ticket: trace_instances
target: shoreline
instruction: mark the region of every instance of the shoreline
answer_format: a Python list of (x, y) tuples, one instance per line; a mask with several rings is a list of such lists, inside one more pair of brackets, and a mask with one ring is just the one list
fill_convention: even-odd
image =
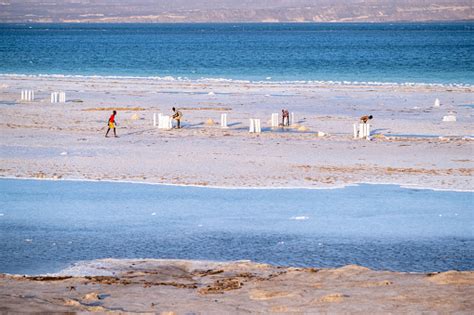
[(423, 88), (438, 88), (442, 89), (449, 88), (457, 88), (474, 92), (474, 84), (468, 83), (464, 83), (410, 82), (395, 82), (373, 81), (330, 80), (317, 80), (313, 79), (301, 80), (280, 80), (264, 79), (260, 80), (232, 78), (218, 77), (202, 77), (190, 78), (185, 76), (173, 75), (160, 76), (134, 75), (105, 75), (83, 74), (32, 74), (10, 73), (0, 73), (0, 79), (52, 79), (50, 80), (71, 79), (118, 80), (147, 81), (158, 83), (178, 83), (197, 84), (201, 83), (216, 84), (244, 84), (261, 85), (266, 87), (287, 85), (294, 86), (303, 85), (323, 88), (340, 87), (356, 88), (367, 87), (382, 87), (391, 88), (400, 87)]
[(319, 269), (334, 270), (353, 266), (377, 272), (385, 272), (412, 275), (441, 274), (454, 271), (463, 273), (472, 272), (474, 275), (474, 269), (460, 270), (454, 269), (450, 269), (438, 271), (404, 271), (384, 269), (375, 269), (357, 264), (347, 264), (333, 267), (305, 266), (293, 266), (290, 264), (277, 264), (254, 261), (248, 259), (228, 260), (185, 259), (175, 258), (116, 258), (111, 257), (107, 258), (100, 258), (89, 260), (80, 260), (70, 263), (65, 267), (54, 272), (34, 273), (14, 273), (0, 272), (0, 279), (2, 275), (15, 278), (20, 277), (65, 277), (112, 276), (123, 268), (122, 267), (130, 262), (138, 262), (147, 263), (152, 262), (158, 265), (180, 263), (198, 266), (204, 266), (201, 268), (214, 268), (221, 265), (230, 265), (243, 263), (246, 264), (251, 264), (272, 266), (276, 268), (303, 269), (311, 269), (315, 268)]
[(233, 186), (217, 186), (207, 185), (185, 184), (164, 183), (156, 182), (134, 181), (107, 179), (72, 178), (45, 178), (29, 177), (7, 176), (0, 176), (0, 180), (4, 179), (13, 180), (27, 180), (50, 181), (85, 182), (89, 182), (98, 183), (103, 182), (108, 183), (131, 184), (158, 186), (172, 187), (189, 188), (187, 187), (220, 190), (325, 190), (342, 189), (362, 185), (371, 185), (375, 186), (380, 185), (397, 186), (404, 189), (419, 190), (427, 190), (445, 192), (474, 193), (474, 189), (469, 189), (463, 190), (459, 189), (437, 188), (422, 186), (401, 184), (401, 183), (390, 182), (382, 183), (363, 182), (349, 183), (338, 186), (316, 187), (307, 186), (299, 187), (277, 187), (273, 186), (261, 187)]
[(184, 259), (176, 258), (113, 258), (100, 258), (89, 260), (80, 260), (70, 263), (65, 267), (55, 272), (37, 273), (26, 274), (20, 273), (4, 273), (0, 272), (0, 279), (2, 275), (14, 277), (62, 277), (66, 276), (71, 277), (104, 276), (111, 276), (122, 271), (127, 264), (134, 263), (152, 263), (156, 266), (170, 264), (188, 264), (205, 268), (214, 268), (225, 265), (244, 264), (250, 264), (270, 266), (277, 268), (300, 269), (316, 269), (335, 270), (350, 267), (354, 267), (368, 270), (376, 272), (385, 272), (397, 274), (416, 275), (439, 274), (452, 272), (469, 273), (474, 273), (474, 269), (459, 270), (455, 269), (451, 269), (432, 271), (404, 271), (385, 269), (376, 269), (357, 264), (346, 264), (332, 267), (306, 266), (293, 266), (290, 264), (276, 264), (264, 262), (260, 262), (247, 259), (229, 260)]
[(474, 270), (457, 270), (453, 269), (441, 271), (401, 271), (373, 269), (362, 265), (349, 264), (336, 267), (328, 267), (306, 266), (301, 267), (288, 265), (280, 265), (243, 259), (237, 260), (214, 260), (192, 259), (156, 258), (100, 258), (91, 260), (81, 260), (71, 263), (66, 267), (61, 269), (56, 272), (36, 273), (12, 273), (0, 272), (0, 279), (4, 276), (15, 278), (26, 277), (50, 277), (54, 278), (67, 277), (109, 276), (113, 276), (120, 267), (115, 267), (111, 265), (107, 267), (98, 264), (105, 262), (113, 263), (119, 266), (132, 262), (153, 262), (157, 264), (178, 263), (185, 263), (200, 266), (208, 266), (207, 268), (223, 265), (230, 265), (242, 263), (249, 264), (265, 265), (272, 266), (276, 268), (305, 269), (311, 269), (315, 268), (319, 269), (334, 270), (352, 266), (366, 269), (377, 272), (385, 272), (412, 275), (420, 275), (445, 273), (453, 271), (464, 273), (470, 272), (474, 273)]

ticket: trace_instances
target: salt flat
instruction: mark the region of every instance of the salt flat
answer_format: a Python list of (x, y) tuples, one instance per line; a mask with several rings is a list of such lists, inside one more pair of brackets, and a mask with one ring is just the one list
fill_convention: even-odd
[[(443, 85), (342, 85), (313, 82), (289, 83), (212, 80), (183, 80), (109, 77), (1, 76), (0, 81), (0, 153), (1, 163), (0, 176), (75, 179), (118, 180), (190, 185), (234, 187), (331, 187), (361, 182), (374, 183), (391, 183), (440, 189), (471, 190), (473, 186), (473, 142), (472, 87)], [(174, 105), (184, 113), (183, 130), (162, 131), (152, 126), (153, 113), (169, 114)], [(296, 128), (270, 130), (271, 113), (280, 112), (283, 107), (295, 113), (296, 124), (307, 131), (300, 131)], [(352, 139), (352, 126), (363, 114), (372, 114), (372, 141)], [(106, 122), (113, 108), (118, 108), (118, 138), (105, 138)], [(263, 130), (261, 134), (248, 134), (248, 118), (261, 118)], [(20, 102), (20, 89), (36, 89), (36, 100), (30, 103)], [(50, 104), (50, 92), (66, 91), (67, 103)], [(227, 113), (230, 129), (221, 129), (218, 124), (221, 113)], [(449, 114), (456, 114), (457, 122), (442, 122), (442, 117)], [(436, 98), (441, 100), (441, 108), (432, 107)], [(326, 136), (318, 138), (317, 131), (325, 132)]]

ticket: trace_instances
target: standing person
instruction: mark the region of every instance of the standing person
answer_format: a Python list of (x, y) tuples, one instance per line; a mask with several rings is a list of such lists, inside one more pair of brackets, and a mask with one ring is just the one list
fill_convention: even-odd
[(360, 119), (360, 122), (366, 124), (368, 121), (369, 120), (373, 119), (373, 116), (371, 115), (364, 115), (366, 116), (362, 116)]
[(289, 126), (290, 124), (290, 122), (289, 111), (285, 109), (282, 109), (282, 125), (285, 126), (285, 119), (286, 117), (286, 122), (287, 122), (286, 126)]
[(106, 133), (105, 137), (108, 137), (108, 134), (111, 129), (113, 129), (114, 135), (116, 137), (118, 137), (116, 133), (116, 126), (115, 117), (117, 113), (115, 110), (114, 110), (108, 121), (108, 129)]
[(173, 107), (172, 109), (173, 113), (172, 118), (176, 120), (177, 124), (177, 128), (179, 129), (181, 128), (180, 123), (180, 121), (182, 117), (182, 113), (179, 111), (175, 109), (177, 108)]

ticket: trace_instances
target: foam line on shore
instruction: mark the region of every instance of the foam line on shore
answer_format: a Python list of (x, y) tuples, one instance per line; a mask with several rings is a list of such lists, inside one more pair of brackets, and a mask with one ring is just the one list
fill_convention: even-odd
[(365, 185), (394, 185), (404, 189), (423, 190), (429, 190), (443, 192), (453, 192), (470, 193), (474, 193), (474, 189), (459, 189), (439, 188), (427, 186), (423, 186), (415, 184), (407, 184), (395, 182), (375, 182), (377, 183), (371, 182), (359, 182), (356, 184)]
[(279, 187), (266, 186), (258, 187), (236, 186), (227, 186), (209, 185), (187, 184), (164, 183), (156, 182), (133, 181), (129, 180), (98, 179), (80, 178), (42, 178), (18, 176), (0, 176), (0, 179), (32, 180), (45, 181), (65, 181), (88, 182), (101, 182), (112, 183), (135, 184), (150, 185), (161, 186), (182, 187), (186, 188), (187, 187), (228, 190), (295, 190), (299, 189), (312, 190), (341, 189), (345, 188), (349, 186), (359, 186), (356, 184), (350, 184), (338, 185), (326, 187), (311, 187), (307, 186), (299, 187), (293, 186), (287, 187), (283, 186)]
[(0, 73), (0, 78), (48, 78), (59, 79), (63, 78), (78, 79), (115, 79), (144, 80), (169, 82), (208, 83), (232, 83), (249, 84), (272, 85), (302, 85), (337, 86), (398, 86), (421, 87), (447, 87), (470, 88), (474, 87), (474, 85), (466, 83), (439, 83), (417, 82), (392, 82), (370, 81), (328, 80), (248, 80), (242, 79), (220, 78), (205, 77), (197, 78), (189, 78), (185, 76), (130, 76), (108, 75), (92, 75), (70, 74), (29, 74), (7, 73)]
[(74, 178), (44, 178), (28, 177), (6, 176), (0, 176), (0, 180), (3, 179), (28, 180), (49, 181), (93, 182), (117, 183), (126, 184), (135, 184), (174, 187), (181, 187), (185, 188), (188, 187), (209, 189), (232, 190), (322, 190), (343, 189), (349, 187), (355, 187), (361, 185), (388, 185), (397, 186), (404, 189), (431, 190), (436, 191), (470, 193), (474, 193), (474, 189), (457, 189), (439, 188), (424, 186), (419, 186), (415, 184), (404, 184), (393, 182), (364, 182), (350, 183), (338, 185), (322, 187), (308, 186), (284, 186), (278, 187), (266, 186), (258, 187), (236, 186), (201, 185), (195, 184), (185, 184), (165, 183), (124, 180), (102, 179)]

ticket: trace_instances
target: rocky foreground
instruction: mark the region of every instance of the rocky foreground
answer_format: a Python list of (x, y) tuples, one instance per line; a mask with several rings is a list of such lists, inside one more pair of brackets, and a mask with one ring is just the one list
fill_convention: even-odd
[(336, 269), (324, 269), (280, 267), (243, 261), (224, 263), (175, 260), (121, 260), (105, 259), (74, 267), (52, 276), (34, 276), (0, 275), (0, 312), (125, 312), (175, 314), (305, 313), (332, 312), (369, 313), (410, 313), (433, 312), (465, 314), (472, 314), (474, 307), (474, 271), (451, 271), (439, 273), (420, 274), (379, 271), (375, 271), (359, 266), (351, 265)]

